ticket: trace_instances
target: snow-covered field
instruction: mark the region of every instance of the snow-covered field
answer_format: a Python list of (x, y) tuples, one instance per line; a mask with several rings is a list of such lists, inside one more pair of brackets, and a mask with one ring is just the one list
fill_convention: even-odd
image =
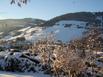
[[(85, 27), (86, 23), (87, 22), (80, 21), (76, 21), (70, 20), (72, 21), (68, 20), (70, 21), (60, 21), (58, 22), (52, 27), (47, 28), (44, 32), (45, 33), (47, 33), (54, 32), (56, 39), (61, 40), (65, 42), (68, 41), (81, 37), (83, 32), (86, 30), (82, 28), (78, 29), (80, 28), (77, 28), (77, 24), (78, 25), (82, 27)], [(71, 27), (65, 27), (66, 24), (70, 25), (71, 23)]]
[(0, 77), (50, 77), (50, 76), (42, 74), (43, 73), (18, 73), (10, 72), (6, 72), (0, 71)]
[[(83, 35), (81, 34), (85, 31), (84, 27), (85, 27), (87, 22), (72, 20), (62, 20), (64, 21), (60, 21), (56, 23), (54, 23), (56, 24), (50, 27), (42, 28), (44, 27), (26, 27), (19, 30), (17, 31), (20, 32), (21, 32), (21, 34), (14, 36), (9, 35), (4, 37), (3, 39), (8, 40), (17, 39), (15, 38), (24, 36), (26, 39), (27, 40), (31, 41), (35, 41), (37, 39), (43, 37), (41, 36), (45, 36), (51, 33), (54, 33), (57, 40), (61, 40), (65, 42), (65, 41), (69, 41), (77, 38), (81, 36)], [(72, 25), (69, 27), (64, 27), (67, 25)], [(84, 28), (77, 28), (77, 26), (82, 27)]]

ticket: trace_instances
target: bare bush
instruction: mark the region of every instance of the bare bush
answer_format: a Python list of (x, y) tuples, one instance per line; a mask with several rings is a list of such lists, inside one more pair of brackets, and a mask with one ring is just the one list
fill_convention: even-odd
[(93, 52), (102, 50), (102, 38), (100, 39), (101, 36), (100, 35), (102, 34), (99, 29), (99, 32), (98, 29), (94, 29), (93, 28), (92, 33), (88, 31), (85, 37), (81, 38), (82, 39), (78, 39), (71, 41), (68, 45), (67, 43), (63, 43), (62, 41), (59, 43), (54, 39), (55, 38), (50, 36), (40, 40), (32, 47), (32, 51), (33, 53), (37, 53), (39, 54), (41, 58), (41, 62), (45, 67), (45, 69), (44, 70), (50, 74), (57, 77), (64, 77), (62, 76), (71, 77), (77, 77), (81, 75), (84, 75), (80, 77), (86, 77), (88, 72), (89, 68), (92, 68), (90, 75), (94, 76), (95, 72), (94, 72), (97, 67), (95, 63), (97, 57), (95, 53)]

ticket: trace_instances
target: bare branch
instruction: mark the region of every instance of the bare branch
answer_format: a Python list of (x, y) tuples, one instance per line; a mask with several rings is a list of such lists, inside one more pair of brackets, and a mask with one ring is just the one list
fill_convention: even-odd
[(10, 4), (13, 5), (11, 4), (16, 4), (20, 7), (24, 4), (26, 4), (31, 0), (11, 0)]

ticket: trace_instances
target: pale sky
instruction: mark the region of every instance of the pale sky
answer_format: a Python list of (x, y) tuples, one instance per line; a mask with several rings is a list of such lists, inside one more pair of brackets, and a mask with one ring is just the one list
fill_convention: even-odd
[(21, 8), (16, 5), (10, 5), (10, 0), (0, 0), (0, 19), (17, 18), (28, 18), (26, 17), (37, 18), (47, 20), (53, 18), (53, 17), (68, 13), (75, 12), (88, 11), (86, 12), (93, 11), (91, 12), (103, 11), (103, 0), (31, 0), (31, 2)]

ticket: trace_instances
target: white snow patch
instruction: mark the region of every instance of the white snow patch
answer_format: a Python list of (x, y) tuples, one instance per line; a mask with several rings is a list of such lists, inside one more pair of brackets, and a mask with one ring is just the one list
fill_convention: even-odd
[(19, 52), (15, 52), (13, 55), (17, 58), (21, 58), (19, 57), (23, 54)]
[(0, 71), (0, 77), (51, 77), (49, 75), (45, 75), (41, 73), (18, 73), (10, 72), (6, 72)]
[[(69, 41), (77, 38), (82, 36), (82, 33), (86, 30), (82, 28), (79, 29), (78, 27), (77, 29), (77, 25), (84, 26), (84, 28), (87, 22), (79, 21), (71, 21), (67, 20), (69, 21), (60, 21), (56, 23), (53, 27), (46, 28), (46, 30), (44, 30), (45, 35), (47, 35), (49, 33), (55, 33), (55, 35), (56, 39), (61, 40), (67, 42), (65, 41)], [(65, 26), (64, 28), (65, 24), (71, 24), (73, 25), (69, 28), (65, 28)], [(57, 26), (57, 24), (58, 24), (58, 25)]]
[(27, 33), (31, 33), (32, 31), (39, 32), (43, 29), (40, 27), (33, 27), (35, 28), (31, 28), (25, 32)]
[(0, 35), (4, 34), (2, 33), (4, 32), (0, 32)]
[(23, 28), (17, 31), (22, 32), (23, 32), (29, 29), (31, 27), (25, 27), (27, 28)]

